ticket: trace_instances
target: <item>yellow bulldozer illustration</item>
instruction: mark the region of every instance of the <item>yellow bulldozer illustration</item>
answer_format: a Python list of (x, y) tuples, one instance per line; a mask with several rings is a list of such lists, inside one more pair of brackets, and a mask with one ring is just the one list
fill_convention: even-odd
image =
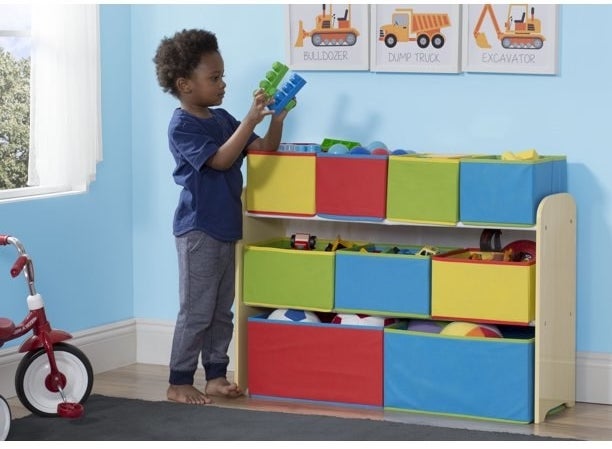
[(305, 37), (310, 37), (311, 41), (314, 46), (354, 46), (360, 33), (351, 25), (351, 4), (347, 5), (341, 17), (337, 17), (333, 12), (332, 6), (330, 3), (328, 12), (325, 3), (322, 6), (322, 13), (316, 16), (314, 29), (310, 31), (305, 31), (303, 25), (303, 21), (299, 19), (299, 25), (298, 34), (294, 47), (303, 47)]
[(541, 33), (541, 21), (535, 17), (535, 13), (533, 5), (529, 11), (529, 5), (525, 4), (509, 4), (507, 18), (504, 24), (504, 30), (501, 29), (495, 14), (492, 4), (485, 4), (482, 10), (473, 32), (476, 43), (480, 48), (487, 49), (491, 47), (484, 32), (479, 32), (488, 13), (496, 33), (497, 38), (504, 49), (542, 49), (545, 38)]

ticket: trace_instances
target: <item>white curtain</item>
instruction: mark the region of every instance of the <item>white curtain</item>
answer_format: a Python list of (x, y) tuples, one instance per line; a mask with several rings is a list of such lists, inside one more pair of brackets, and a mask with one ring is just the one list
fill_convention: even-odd
[(31, 132), (28, 185), (58, 188), (75, 191), (84, 191), (95, 178), (96, 164), (102, 160), (100, 90), (99, 22), (98, 5), (61, 5), (54, 2), (46, 3), (39, 2), (32, 10), (31, 93)]

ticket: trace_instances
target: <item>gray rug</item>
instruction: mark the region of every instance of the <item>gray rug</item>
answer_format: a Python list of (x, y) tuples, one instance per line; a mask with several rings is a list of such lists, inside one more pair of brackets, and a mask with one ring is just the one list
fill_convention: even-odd
[(216, 441), (440, 441), (485, 441), (496, 440), (514, 441), (557, 440), (529, 435), (497, 432), (489, 432), (364, 419), (349, 419), (333, 417), (274, 412), (242, 410), (215, 406), (193, 406), (168, 402), (156, 402), (91, 395), (86, 404), (84, 416), (78, 419), (46, 418), (33, 415), (13, 420), (8, 441), (35, 441), (40, 440), (63, 441), (150, 441), (154, 440), (179, 441), (211, 440)]

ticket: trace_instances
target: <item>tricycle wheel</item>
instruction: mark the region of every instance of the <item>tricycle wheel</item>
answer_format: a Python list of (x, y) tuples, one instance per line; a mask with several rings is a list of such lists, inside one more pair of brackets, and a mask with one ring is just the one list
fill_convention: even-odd
[(15, 384), (17, 395), (24, 406), (33, 413), (40, 416), (58, 416), (58, 405), (65, 402), (82, 404), (87, 400), (93, 385), (93, 372), (90, 362), (83, 352), (74, 346), (64, 343), (55, 343), (53, 347), (55, 361), (63, 383), (62, 388), (65, 398), (62, 397), (58, 389), (52, 386), (53, 382), (49, 382), (50, 374), (50, 366), (48, 358), (44, 349), (40, 349), (27, 353), (21, 361), (16, 371)]
[(11, 424), (11, 420), (12, 418), (10, 408), (7, 402), (3, 396), (0, 396), (0, 440), (6, 440), (10, 430)]

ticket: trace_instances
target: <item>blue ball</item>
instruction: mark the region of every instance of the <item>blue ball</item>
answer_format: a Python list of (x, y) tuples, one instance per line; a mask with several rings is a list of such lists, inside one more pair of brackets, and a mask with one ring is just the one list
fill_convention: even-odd
[(333, 144), (328, 150), (328, 153), (333, 154), (345, 154), (349, 152), (348, 148), (346, 145), (339, 143), (335, 143), (337, 144)]
[(414, 154), (416, 153), (412, 150), (396, 149), (397, 150), (393, 150), (392, 153), (394, 155), (410, 154)]
[(388, 149), (388, 148), (383, 142), (379, 141), (372, 141), (371, 143), (366, 146), (366, 147), (370, 152), (375, 149), (379, 148)]
[(357, 147), (353, 147), (350, 151), (349, 150), (350, 154), (356, 154), (366, 155), (370, 154), (370, 151), (367, 149), (361, 146), (355, 146)]

